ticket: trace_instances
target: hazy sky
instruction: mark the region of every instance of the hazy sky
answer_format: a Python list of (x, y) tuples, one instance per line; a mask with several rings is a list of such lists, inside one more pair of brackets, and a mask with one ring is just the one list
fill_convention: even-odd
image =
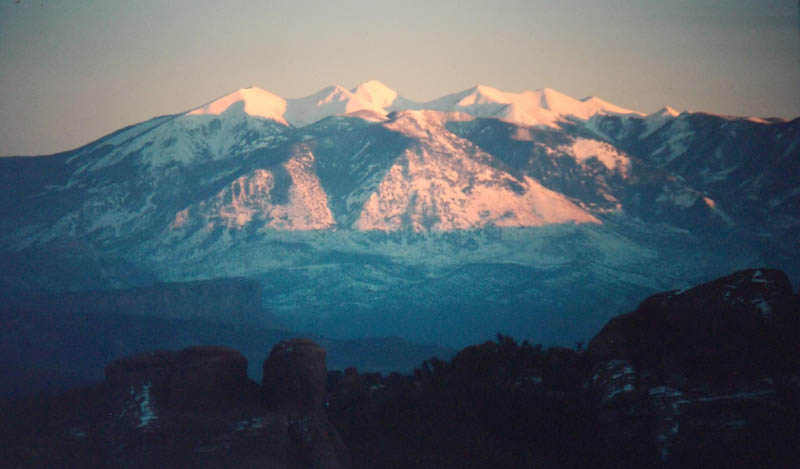
[(0, 0), (0, 155), (44, 154), (74, 148), (119, 128), (158, 115), (182, 112), (240, 87), (255, 85), (289, 98), (307, 95), (333, 83), (350, 88), (368, 79), (378, 79), (410, 99), (422, 101), (484, 83), (510, 92), (550, 87), (577, 98), (594, 95), (624, 107), (651, 113), (664, 105), (723, 114), (800, 117), (800, 23), (797, 0), (663, 0), (377, 1), (95, 0)]

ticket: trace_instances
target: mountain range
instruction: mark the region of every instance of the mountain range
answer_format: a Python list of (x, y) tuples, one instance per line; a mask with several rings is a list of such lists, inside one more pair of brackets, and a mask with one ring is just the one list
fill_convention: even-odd
[(132, 125), (74, 150), (48, 156), (0, 158), (0, 262), (0, 294), (8, 298), (75, 291), (122, 289), (166, 283), (244, 276), (260, 283), (264, 308), (292, 328), (342, 338), (397, 336), (416, 341), (460, 346), (504, 333), (547, 344), (570, 344), (585, 340), (613, 315), (627, 310), (650, 292), (684, 287), (756, 264), (779, 268), (800, 279), (800, 120), (723, 116), (665, 108), (650, 115), (628, 110), (594, 97), (577, 100), (551, 89), (513, 93), (482, 85), (423, 103), (404, 98), (381, 82), (369, 81), (349, 90), (335, 85), (303, 98), (286, 99), (256, 87), (240, 89), (190, 110)]

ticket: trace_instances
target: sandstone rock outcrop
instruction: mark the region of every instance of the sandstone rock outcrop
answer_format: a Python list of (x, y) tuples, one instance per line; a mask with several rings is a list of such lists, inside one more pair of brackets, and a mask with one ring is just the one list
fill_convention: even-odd
[[(54, 467), (65, 464), (69, 467), (157, 467), (170, 468), (197, 467), (345, 468), (349, 459), (347, 450), (328, 420), (322, 405), (326, 373), (324, 349), (309, 340), (281, 342), (271, 356), (280, 357), (280, 367), (273, 372), (267, 384), (278, 386), (275, 394), (247, 378), (247, 361), (240, 352), (226, 347), (212, 346), (191, 347), (177, 352), (156, 351), (118, 359), (106, 367), (106, 381), (98, 386), (74, 391), (27, 408), (3, 408), (8, 418), (18, 420), (32, 417), (39, 427), (16, 433), (19, 438), (4, 454), (6, 461), (21, 467)], [(280, 395), (288, 398), (287, 385), (296, 396), (303, 398), (303, 406), (277, 404), (264, 400), (265, 395)], [(285, 343), (296, 343), (311, 354), (285, 353)]]
[(800, 305), (785, 274), (775, 270), (750, 268), (687, 290), (662, 293), (647, 298), (636, 311), (613, 319), (590, 341), (587, 352), (595, 367), (588, 383), (601, 395), (597, 418), (602, 422), (604, 439), (608, 448), (620, 447), (631, 440), (648, 442), (635, 461), (644, 461), (651, 457), (670, 467), (692, 467), (722, 463), (772, 466), (780, 440), (799, 431), (792, 419), (797, 415), (800, 398)]
[(292, 458), (312, 467), (336, 468), (350, 461), (345, 446), (336, 430), (326, 416), (323, 405), (326, 394), (327, 374), (325, 363), (326, 351), (313, 341), (306, 339), (292, 339), (276, 344), (263, 365), (262, 390), (265, 402), (272, 409), (288, 416), (288, 431), (291, 442), (290, 449)]

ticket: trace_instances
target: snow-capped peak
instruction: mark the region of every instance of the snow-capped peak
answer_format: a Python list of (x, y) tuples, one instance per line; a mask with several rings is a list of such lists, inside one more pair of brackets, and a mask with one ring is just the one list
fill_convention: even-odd
[[(220, 115), (236, 103), (242, 103), (245, 114), (271, 119), (284, 124), (302, 127), (333, 115), (354, 113), (380, 120), (386, 117), (389, 111), (408, 110), (429, 110), (445, 112), (459, 112), (482, 118), (492, 117), (527, 126), (540, 126), (555, 127), (569, 118), (586, 120), (597, 114), (615, 114), (644, 115), (637, 112), (622, 108), (595, 97), (578, 100), (550, 88), (517, 93), (503, 91), (487, 85), (479, 85), (423, 103), (414, 102), (399, 96), (397, 92), (377, 80), (362, 83), (350, 90), (337, 85), (330, 86), (308, 96), (288, 100), (257, 87), (244, 88), (237, 90), (187, 113), (189, 115)], [(676, 115), (674, 110), (667, 108), (670, 115)]]
[(587, 119), (596, 114), (604, 113), (631, 114), (641, 114), (614, 105), (594, 97), (578, 100), (550, 88), (546, 88), (534, 91), (524, 91), (520, 93), (507, 92), (485, 85), (478, 85), (467, 90), (442, 97), (417, 106), (422, 109), (465, 112), (477, 117), (496, 117), (522, 125), (539, 125), (553, 127), (560, 121), (567, 117)]
[(510, 104), (512, 100), (509, 94), (485, 85), (477, 85), (469, 89), (441, 97), (425, 103), (420, 104), (419, 108), (424, 109), (442, 111), (460, 111), (465, 112), (482, 117), (486, 117), (486, 112), (485, 105), (494, 106), (493, 112), (497, 111), (496, 106)]
[(670, 106), (665, 106), (657, 111), (647, 116), (648, 118), (655, 117), (677, 117), (681, 113)]
[(473, 104), (494, 103), (501, 103), (508, 104), (513, 101), (513, 94), (507, 93), (487, 85), (477, 85), (469, 90), (469, 94), (459, 101), (458, 105), (465, 106)]
[(257, 87), (248, 87), (239, 89), (204, 105), (188, 112), (187, 115), (219, 115), (226, 111), (235, 104), (239, 103), (243, 103), (243, 111), (248, 115), (270, 119), (284, 124), (288, 124), (284, 118), (287, 107), (287, 102), (279, 96)]
[(384, 109), (389, 107), (394, 103), (398, 96), (398, 93), (384, 84), (376, 80), (371, 80), (360, 84), (351, 90), (352, 94), (365, 101)]
[(545, 88), (525, 93), (537, 97), (540, 106), (545, 109), (561, 114), (570, 114), (581, 113), (582, 107), (581, 102), (569, 96), (551, 88)]
[(645, 131), (640, 134), (639, 139), (644, 138), (650, 135), (657, 130), (661, 128), (669, 122), (680, 115), (680, 112), (668, 106), (665, 106), (659, 110), (645, 117), (646, 128)]
[(618, 114), (630, 114), (644, 116), (643, 113), (627, 109), (608, 102), (597, 97), (591, 96), (579, 100), (585, 105), (584, 109), (590, 112), (592, 115), (597, 113)]
[[(287, 101), (286, 119), (295, 126), (304, 126), (333, 115), (351, 113), (363, 111), (370, 111), (384, 117), (386, 112), (382, 107), (340, 86), (336, 85), (328, 87), (308, 96)], [(366, 89), (380, 91), (376, 85)]]

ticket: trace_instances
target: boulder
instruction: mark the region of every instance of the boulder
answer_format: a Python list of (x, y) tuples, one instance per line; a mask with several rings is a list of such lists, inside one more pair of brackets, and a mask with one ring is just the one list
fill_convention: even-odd
[[(247, 376), (247, 360), (238, 350), (220, 346), (198, 346), (184, 349), (178, 352), (164, 351), (149, 352), (119, 359), (105, 367), (106, 381), (121, 407), (138, 407), (134, 414), (145, 413), (151, 417), (140, 417), (142, 423), (158, 418), (154, 413), (157, 408), (212, 411), (210, 410), (224, 410), (232, 406), (255, 402), (257, 398), (256, 385)], [(140, 404), (136, 406), (130, 403), (131, 398)]]
[(325, 360), (326, 356), (326, 350), (309, 339), (293, 339), (277, 343), (263, 365), (262, 389), (267, 403), (276, 410), (297, 413), (313, 413), (321, 409), (325, 397), (327, 377)]
[(349, 453), (338, 433), (328, 419), (323, 404), (326, 395), (327, 375), (325, 360), (326, 350), (310, 339), (292, 339), (276, 344), (263, 365), (262, 392), (266, 403), (273, 411), (288, 414), (288, 430), (291, 442), (289, 446), (289, 455), (294, 460), (301, 461), (304, 466), (319, 468), (338, 468), (350, 466)]
[(225, 347), (213, 346), (198, 346), (182, 350), (175, 355), (175, 366), (170, 383), (169, 406), (176, 408), (206, 409), (211, 408), (225, 408), (245, 402), (255, 401), (257, 392), (255, 384), (247, 377), (247, 360), (239, 351)]

